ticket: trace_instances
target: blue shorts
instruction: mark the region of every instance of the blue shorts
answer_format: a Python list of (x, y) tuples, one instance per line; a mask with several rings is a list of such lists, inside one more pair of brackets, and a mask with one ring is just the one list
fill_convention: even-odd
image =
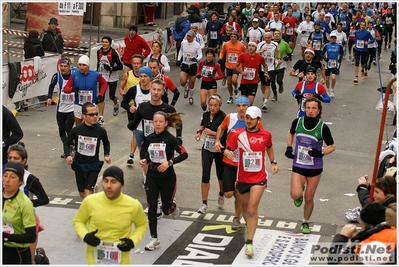
[(141, 147), (141, 146), (143, 142), (144, 136), (143, 131), (137, 130), (132, 131), (134, 132), (135, 137), (137, 145), (137, 146)]
[(233, 74), (237, 74), (238, 76), (239, 73), (233, 69), (226, 68), (226, 76), (232, 76)]

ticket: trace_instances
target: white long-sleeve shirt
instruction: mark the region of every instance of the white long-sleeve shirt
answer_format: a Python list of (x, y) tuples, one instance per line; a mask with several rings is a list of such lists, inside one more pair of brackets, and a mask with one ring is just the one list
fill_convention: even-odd
[[(202, 50), (200, 44), (194, 40), (190, 44), (187, 40), (183, 40), (181, 44), (181, 47), (179, 53), (178, 60), (187, 65), (197, 64), (202, 58)], [(196, 58), (198, 62), (192, 61), (191, 61), (192, 58)]]

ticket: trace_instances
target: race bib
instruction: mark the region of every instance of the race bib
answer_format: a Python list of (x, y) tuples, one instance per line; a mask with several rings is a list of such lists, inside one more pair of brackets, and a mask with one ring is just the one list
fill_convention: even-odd
[(253, 80), (255, 76), (256, 70), (255, 68), (250, 68), (244, 67), (244, 72), (246, 72), (248, 73), (244, 76), (243, 77), (244, 79), (249, 80)]
[(88, 102), (92, 103), (93, 99), (93, 92), (89, 90), (79, 90), (79, 94), (78, 92), (79, 98), (79, 104), (82, 105)]
[(342, 20), (341, 23), (342, 24), (342, 28), (346, 28), (347, 21), (346, 20)]
[(307, 165), (314, 165), (313, 158), (308, 153), (309, 149), (310, 150), (308, 147), (298, 146), (298, 155), (297, 160), (296, 162), (300, 164)]
[(210, 66), (203, 66), (202, 68), (201, 75), (205, 77), (212, 78), (214, 75), (214, 67)]
[(267, 64), (267, 65), (271, 65), (274, 64), (274, 58), (272, 54), (273, 53), (267, 53), (265, 59), (265, 60)]
[(353, 36), (354, 38), (355, 34), (355, 30), (350, 30), (349, 34), (350, 32), (350, 36)]
[(94, 256), (95, 264), (105, 265), (120, 264), (121, 262), (121, 257), (122, 251), (120, 251), (117, 247), (118, 243), (116, 242), (107, 242), (101, 241), (99, 245), (95, 247), (95, 251)]
[(238, 54), (230, 54), (229, 52), (228, 57), (228, 62), (231, 63), (237, 63), (238, 59)]
[(364, 48), (364, 47), (365, 43), (364, 45), (364, 40), (357, 40), (356, 47), (359, 48)]
[(249, 172), (257, 172), (261, 171), (262, 167), (262, 152), (244, 152), (242, 158), (243, 156), (243, 163), (244, 171)]
[(286, 28), (286, 34), (289, 35), (293, 35), (294, 29), (292, 28)]
[(313, 46), (315, 50), (321, 50), (321, 41), (319, 40), (314, 40), (313, 42)]
[(79, 154), (87, 156), (95, 156), (96, 149), (97, 143), (97, 138), (95, 137), (90, 137), (79, 135), (78, 138), (78, 143), (77, 150)]
[(210, 31), (210, 39), (217, 39), (217, 31)]
[(337, 66), (337, 61), (336, 60), (332, 60), (330, 59), (327, 63), (328, 68), (336, 68)]
[(157, 163), (161, 163), (167, 161), (166, 154), (166, 144), (164, 143), (154, 143), (150, 144), (148, 149), (151, 161)]
[(60, 101), (61, 103), (70, 104), (74, 103), (74, 93), (71, 93), (67, 94), (63, 92), (61, 92), (60, 97)]
[(191, 62), (191, 60), (193, 57), (193, 55), (186, 53), (183, 55), (183, 61), (186, 62)]
[(204, 149), (205, 149), (211, 152), (215, 152), (214, 148), (215, 140), (215, 136), (206, 135), (206, 137), (204, 141)]
[(143, 128), (144, 136), (146, 137), (154, 132), (154, 128), (152, 120), (149, 120), (143, 119), (144, 129)]
[(14, 229), (12, 225), (10, 224), (6, 224), (8, 223), (3, 222), (2, 227), (3, 232), (7, 233), (8, 234), (14, 234)]

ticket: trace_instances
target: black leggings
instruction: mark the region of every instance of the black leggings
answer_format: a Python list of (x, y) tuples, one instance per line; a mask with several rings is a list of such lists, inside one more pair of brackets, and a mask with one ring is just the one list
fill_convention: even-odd
[(27, 248), (22, 248), (8, 247), (3, 245), (3, 264), (16, 264), (20, 265), (23, 264), (27, 264), (31, 265), (32, 263), (31, 253), (29, 245)]
[(146, 193), (148, 209), (148, 218), (151, 237), (158, 237), (157, 232), (157, 214), (156, 216), (157, 208), (157, 201), (159, 193), (161, 193), (162, 207), (163, 213), (169, 215), (174, 211), (173, 201), (176, 191), (176, 175), (174, 171), (171, 173), (165, 174), (161, 177), (155, 177), (150, 173), (154, 172), (149, 170), (146, 177)]
[(117, 85), (117, 81), (113, 81), (115, 82), (108, 82), (109, 90), (109, 98), (112, 100), (116, 99), (115, 98), (116, 89)]
[(386, 32), (385, 33), (385, 45), (387, 48), (387, 45), (391, 43), (392, 39), (393, 29), (393, 27), (385, 27)]
[(368, 66), (372, 66), (371, 65), (374, 59), (375, 61), (376, 59), (376, 48), (368, 48)]
[(222, 160), (223, 158), (223, 154), (221, 153), (213, 153), (206, 149), (202, 148), (202, 183), (208, 183), (210, 182), (211, 170), (212, 162), (215, 161), (217, 178), (218, 180), (222, 180), (223, 178), (224, 164)]
[(361, 64), (362, 70), (363, 71), (367, 64), (368, 52), (369, 51), (363, 52), (361, 52), (355, 49), (355, 66), (359, 66), (359, 62)]
[(73, 127), (74, 123), (75, 123), (74, 118), (74, 112), (72, 111), (73, 112), (64, 113), (58, 112), (56, 113), (56, 117), (59, 133), (59, 135), (63, 143), (66, 140), (67, 136)]

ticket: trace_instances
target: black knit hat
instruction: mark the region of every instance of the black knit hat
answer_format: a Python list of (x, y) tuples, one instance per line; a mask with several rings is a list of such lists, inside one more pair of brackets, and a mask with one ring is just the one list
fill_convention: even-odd
[(124, 185), (124, 174), (122, 170), (118, 167), (114, 166), (111, 166), (104, 171), (103, 175), (103, 179), (107, 177), (112, 177), (116, 179), (123, 185)]
[(381, 223), (385, 221), (385, 207), (380, 204), (376, 202), (372, 202), (363, 207), (363, 208), (360, 213), (360, 217), (361, 221), (367, 224), (372, 225), (376, 225)]
[(11, 161), (7, 162), (4, 168), (4, 172), (7, 171), (11, 171), (15, 173), (18, 176), (19, 180), (23, 181), (24, 175), (24, 165), (19, 162), (14, 161)]
[(108, 40), (111, 45), (112, 43), (112, 38), (109, 36), (105, 36), (101, 39), (107, 39)]

